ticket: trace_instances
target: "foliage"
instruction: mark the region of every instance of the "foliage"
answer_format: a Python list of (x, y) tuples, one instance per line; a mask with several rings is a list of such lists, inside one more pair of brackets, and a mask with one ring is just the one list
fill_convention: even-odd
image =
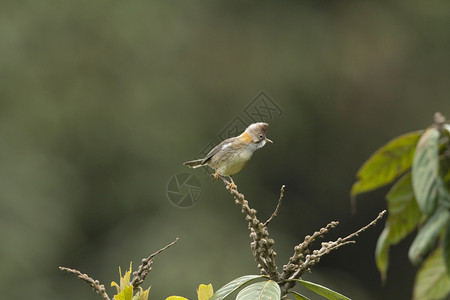
[[(119, 274), (120, 278), (119, 283), (111, 282), (111, 287), (116, 287), (117, 294), (112, 298), (115, 300), (148, 300), (150, 287), (144, 291), (140, 286), (150, 271), (155, 257), (159, 254), (175, 244), (178, 240), (178, 238), (171, 243), (160, 249), (146, 258), (143, 258), (141, 264), (136, 271), (132, 273), (132, 264), (130, 261), (130, 268), (122, 277), (121, 269), (119, 266)], [(107, 293), (104, 286), (97, 280), (95, 280), (86, 274), (84, 274), (77, 270), (64, 267), (59, 267), (59, 269), (77, 275), (78, 278), (90, 284), (94, 291), (96, 293), (101, 296), (105, 300), (111, 300)], [(199, 300), (206, 300), (203, 298)], [(133, 293), (137, 290), (136, 294)]]
[[(213, 288), (211, 284), (207, 285), (201, 284), (200, 285), (197, 291), (198, 299), (199, 300), (207, 300), (211, 298), (213, 294)], [(189, 299), (179, 296), (171, 296), (167, 298), (165, 299), (167, 300), (187, 300)]]
[(207, 285), (201, 284), (198, 289), (197, 292), (198, 296), (198, 300), (207, 300), (211, 298), (213, 294), (213, 288), (211, 284)]
[(413, 132), (397, 137), (375, 152), (363, 165), (357, 174), (358, 181), (352, 187), (351, 193), (352, 199), (362, 193), (367, 192), (388, 184), (393, 184), (386, 196), (389, 215), (383, 231), (379, 237), (375, 253), (376, 263), (383, 282), (385, 282), (389, 263), (389, 249), (417, 229), (417, 234), (409, 249), (408, 258), (415, 265), (421, 265), (416, 277), (414, 288), (414, 299), (439, 299), (445, 297), (450, 291), (450, 224), (450, 127), (440, 113), (435, 113), (435, 123), (425, 130)]
[(424, 262), (422, 266), (419, 270), (417, 274), (417, 281), (421, 283), (415, 285), (413, 293), (414, 299), (440, 299), (445, 297), (449, 293), (450, 289), (450, 277), (445, 275), (447, 271), (443, 261), (443, 256), (442, 249), (443, 248), (439, 247), (435, 250), (434, 250)]
[[(226, 299), (235, 292), (239, 291), (236, 297), (237, 300), (256, 299), (266, 300), (275, 299), (280, 299), (281, 295), (281, 292), (279, 284), (272, 280), (271, 280), (264, 276), (258, 275), (247, 275), (235, 279), (228, 283), (218, 290), (215, 294), (208, 297), (201, 298), (200, 289), (198, 291), (198, 300), (221, 300)], [(292, 280), (298, 282), (308, 289), (330, 300), (348, 300), (350, 299), (336, 292), (315, 283), (299, 279)], [(294, 291), (290, 291), (296, 299), (308, 299), (308, 298)], [(171, 296), (165, 300), (187, 300), (186, 298), (178, 296)], [(260, 280), (264, 278), (264, 281), (259, 281), (255, 283), (251, 283), (254, 281)], [(212, 286), (209, 284), (210, 290), (209, 290), (212, 294)]]
[[(353, 238), (371, 226), (375, 225), (377, 221), (383, 217), (385, 211), (381, 212), (372, 222), (346, 237), (331, 241), (321, 243), (321, 248), (313, 251), (309, 249), (313, 243), (338, 225), (338, 222), (331, 222), (311, 235), (307, 235), (301, 243), (294, 247), (294, 254), (290, 258), (288, 264), (284, 265), (282, 273), (278, 273), (274, 258), (276, 254), (272, 247), (275, 241), (269, 237), (269, 232), (267, 226), (272, 219), (276, 216), (284, 195), (284, 186), (282, 186), (279, 200), (274, 212), (267, 221), (263, 222), (257, 218), (255, 209), (250, 208), (244, 195), (238, 192), (237, 187), (232, 187), (228, 181), (223, 179), (229, 191), (234, 197), (236, 204), (240, 206), (250, 229), (250, 236), (252, 240), (251, 246), (255, 260), (258, 264), (262, 275), (246, 275), (235, 279), (225, 285), (210, 297), (201, 300), (224, 300), (237, 291), (236, 300), (255, 299), (286, 299), (288, 294), (293, 294), (296, 299), (309, 299), (293, 290), (297, 283), (321, 296), (331, 300), (347, 300), (350, 299), (328, 288), (315, 283), (299, 279), (305, 272), (309, 271), (312, 266), (320, 261), (321, 257), (347, 244), (354, 243)], [(181, 300), (186, 299), (178, 296), (172, 296), (165, 300)]]
[(131, 280), (132, 267), (132, 263), (130, 261), (130, 267), (128, 271), (122, 276), (121, 272), (121, 268), (119, 266), (119, 270), (120, 280), (118, 285), (114, 280), (111, 284), (111, 287), (116, 287), (118, 293), (114, 297), (115, 300), (148, 300), (148, 297), (150, 288), (144, 291), (140, 286), (137, 293), (133, 296), (134, 292), (133, 287)]
[(307, 288), (328, 299), (333, 300), (350, 300), (349, 298), (327, 288), (318, 284), (303, 280), (298, 279), (297, 281)]

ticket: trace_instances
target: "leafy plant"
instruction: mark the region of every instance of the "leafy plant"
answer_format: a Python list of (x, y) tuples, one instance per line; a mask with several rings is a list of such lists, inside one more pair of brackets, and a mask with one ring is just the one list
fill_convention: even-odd
[[(211, 298), (213, 294), (213, 288), (211, 284), (207, 285), (201, 284), (197, 290), (198, 300), (207, 300)], [(177, 296), (171, 296), (165, 299), (168, 300), (188, 300), (188, 299), (183, 297)]]
[[(280, 299), (281, 295), (280, 285), (276, 282), (267, 278), (266, 276), (258, 275), (245, 275), (230, 282), (218, 290), (216, 293), (212, 294), (212, 285), (208, 286), (210, 292), (209, 297), (201, 297), (200, 288), (198, 291), (198, 300), (220, 300), (225, 299), (235, 292), (239, 291), (236, 297), (236, 300), (243, 300), (254, 299), (267, 300)], [(299, 279), (295, 279), (294, 281), (299, 283), (310, 290), (328, 299), (335, 300), (348, 300), (350, 299), (336, 292), (315, 283)], [(289, 293), (293, 294), (296, 299), (309, 299), (295, 291), (289, 291)], [(189, 300), (185, 298), (178, 296), (171, 296), (165, 300)], [(264, 279), (264, 282), (259, 280)], [(251, 282), (259, 281), (255, 283)]]
[(309, 299), (293, 290), (297, 283), (318, 294), (328, 299), (335, 300), (345, 300), (349, 298), (318, 284), (300, 279), (302, 275), (310, 271), (312, 266), (318, 263), (323, 256), (347, 244), (354, 243), (353, 238), (377, 222), (384, 215), (385, 211), (381, 212), (376, 219), (366, 226), (347, 236), (334, 241), (322, 242), (320, 249), (310, 250), (313, 243), (338, 225), (338, 222), (331, 222), (311, 235), (307, 235), (302, 242), (294, 247), (294, 253), (290, 258), (287, 264), (283, 266), (283, 272), (279, 273), (275, 260), (276, 253), (273, 249), (274, 241), (269, 235), (268, 225), (277, 214), (283, 198), (285, 186), (282, 186), (277, 206), (268, 220), (263, 222), (257, 218), (255, 209), (250, 208), (244, 195), (238, 192), (237, 188), (232, 188), (229, 182), (222, 178), (229, 191), (233, 196), (236, 204), (240, 206), (250, 229), (251, 247), (254, 258), (262, 275), (248, 275), (240, 277), (220, 288), (209, 300), (221, 300), (240, 290), (235, 299), (287, 299), (287, 294), (293, 294), (296, 299)]
[[(113, 281), (110, 287), (116, 287), (117, 293), (113, 298), (115, 300), (148, 300), (149, 292), (150, 288), (144, 291), (140, 286), (152, 268), (155, 256), (162, 252), (176, 243), (178, 241), (178, 237), (176, 240), (155, 252), (146, 258), (142, 259), (142, 263), (138, 268), (138, 270), (132, 273), (132, 265), (130, 262), (130, 268), (122, 277), (120, 266), (119, 269), (120, 281), (117, 283)], [(84, 274), (77, 270), (64, 267), (59, 267), (59, 269), (76, 275), (80, 279), (91, 285), (93, 291), (99, 295), (105, 300), (109, 300), (111, 299), (107, 293), (104, 285), (100, 284), (98, 280), (95, 280), (86, 274)]]
[(130, 263), (130, 267), (128, 271), (122, 276), (120, 266), (119, 269), (120, 281), (118, 285), (114, 280), (111, 284), (111, 287), (115, 286), (117, 290), (117, 294), (114, 297), (115, 300), (148, 300), (148, 296), (150, 288), (144, 291), (139, 285), (139, 290), (134, 296), (133, 286), (131, 281), (132, 263)]
[(439, 112), (434, 115), (434, 123), (425, 130), (416, 131), (402, 135), (394, 139), (376, 151), (363, 165), (357, 174), (358, 181), (352, 187), (351, 194), (353, 201), (357, 195), (393, 183), (386, 197), (388, 210), (388, 216), (385, 227), (378, 240), (375, 255), (377, 267), (384, 283), (386, 279), (389, 262), (389, 249), (417, 229), (417, 234), (409, 249), (408, 256), (412, 264), (420, 266), (415, 281), (413, 293), (414, 299), (441, 299), (450, 293), (450, 126)]

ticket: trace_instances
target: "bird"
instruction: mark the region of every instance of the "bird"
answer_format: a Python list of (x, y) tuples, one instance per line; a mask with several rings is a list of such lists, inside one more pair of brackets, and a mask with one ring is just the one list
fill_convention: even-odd
[(226, 139), (216, 146), (203, 158), (184, 162), (183, 164), (189, 167), (194, 168), (209, 166), (215, 170), (214, 179), (217, 180), (220, 175), (229, 177), (231, 182), (229, 187), (235, 190), (236, 186), (232, 178), (232, 176), (241, 171), (249, 161), (255, 151), (265, 146), (266, 142), (273, 143), (273, 141), (266, 137), (266, 132), (269, 125), (263, 122), (258, 122), (249, 125), (241, 135)]

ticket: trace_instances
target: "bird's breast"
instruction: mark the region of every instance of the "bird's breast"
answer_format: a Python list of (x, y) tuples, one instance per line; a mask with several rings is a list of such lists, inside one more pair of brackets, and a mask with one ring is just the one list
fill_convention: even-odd
[(220, 174), (228, 176), (233, 175), (239, 172), (245, 166), (252, 156), (254, 149), (250, 147), (246, 147), (242, 149), (237, 151), (219, 166), (218, 170)]

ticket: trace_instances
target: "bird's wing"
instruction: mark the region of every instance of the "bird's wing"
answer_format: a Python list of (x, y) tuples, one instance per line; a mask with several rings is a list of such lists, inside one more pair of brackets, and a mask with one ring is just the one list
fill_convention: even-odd
[(208, 162), (211, 158), (221, 150), (231, 145), (235, 138), (236, 137), (231, 137), (233, 138), (229, 138), (223, 141), (218, 145), (213, 148), (205, 157), (202, 162), (202, 164), (204, 164)]

